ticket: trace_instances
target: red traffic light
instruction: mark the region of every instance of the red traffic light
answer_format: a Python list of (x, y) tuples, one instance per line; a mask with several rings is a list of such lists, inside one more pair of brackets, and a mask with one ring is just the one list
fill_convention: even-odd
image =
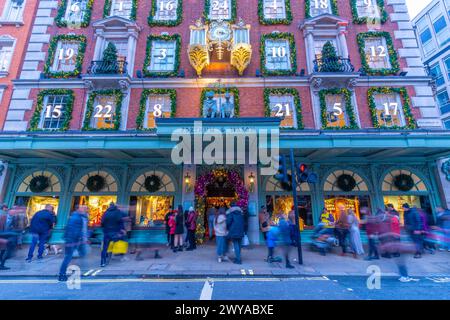
[(304, 164), (300, 164), (299, 169), (300, 173), (302, 173), (306, 172), (307, 168), (308, 167)]

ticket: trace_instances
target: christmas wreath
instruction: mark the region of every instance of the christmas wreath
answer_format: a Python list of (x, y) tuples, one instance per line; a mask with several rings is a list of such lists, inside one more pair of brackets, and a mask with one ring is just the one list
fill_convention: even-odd
[(343, 191), (347, 192), (351, 191), (355, 188), (356, 184), (356, 183), (355, 179), (351, 176), (347, 174), (341, 174), (337, 179), (337, 186)]
[(34, 193), (38, 193), (42, 192), (50, 186), (50, 183), (49, 178), (43, 175), (39, 175), (32, 178), (29, 185), (30, 190)]
[(106, 183), (104, 177), (103, 177), (99, 175), (93, 175), (95, 176), (90, 176), (87, 181), (86, 186), (90, 192), (98, 192), (104, 188)]
[(395, 187), (401, 191), (407, 191), (411, 190), (414, 186), (414, 182), (413, 178), (409, 175), (404, 174), (400, 174), (396, 176), (395, 175), (394, 182)]
[(155, 175), (152, 175), (145, 178), (144, 187), (151, 193), (153, 193), (159, 190), (161, 186), (162, 183), (160, 177), (159, 177)]

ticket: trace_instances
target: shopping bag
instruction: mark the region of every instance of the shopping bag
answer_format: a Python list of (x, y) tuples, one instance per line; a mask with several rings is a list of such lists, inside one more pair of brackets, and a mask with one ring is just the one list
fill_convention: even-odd
[(244, 246), (244, 247), (249, 245), (250, 244), (249, 239), (247, 235), (248, 234), (245, 234), (242, 240), (242, 246)]
[(122, 254), (126, 254), (128, 250), (128, 242), (121, 240), (114, 242), (113, 248), (112, 249), (112, 253), (115, 255)]

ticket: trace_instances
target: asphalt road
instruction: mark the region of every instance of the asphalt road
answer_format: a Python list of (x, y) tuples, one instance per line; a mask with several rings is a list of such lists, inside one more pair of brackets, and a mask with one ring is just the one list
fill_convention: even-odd
[(23, 300), (33, 300), (37, 299), (52, 300), (159, 300), (256, 300), (308, 300), (312, 299), (327, 300), (366, 300), (370, 299), (393, 300), (429, 299), (438, 300), (450, 300), (450, 277), (421, 278), (416, 282), (400, 283), (397, 278), (389, 277), (381, 279), (379, 288), (368, 289), (367, 282), (367, 277), (349, 276), (335, 277), (329, 277), (277, 278), (256, 278), (188, 279), (123, 279), (119, 278), (109, 279), (90, 277), (82, 278), (79, 290), (76, 283), (69, 284), (71, 290), (66, 283), (60, 283), (52, 279), (22, 279), (0, 278), (0, 300), (18, 299)]

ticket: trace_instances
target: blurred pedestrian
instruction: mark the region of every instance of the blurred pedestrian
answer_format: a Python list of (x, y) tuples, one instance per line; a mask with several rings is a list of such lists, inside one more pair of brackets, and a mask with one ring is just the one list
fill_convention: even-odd
[(415, 258), (421, 258), (421, 254), (423, 249), (423, 223), (418, 210), (416, 207), (411, 208), (406, 202), (402, 206), (404, 210), (405, 229), (408, 234), (414, 243), (416, 247), (416, 251), (414, 257)]
[(189, 246), (187, 250), (187, 251), (191, 251), (196, 249), (196, 239), (197, 219), (197, 214), (192, 205), (189, 209), (188, 220), (188, 232)]
[(353, 252), (353, 256), (355, 259), (359, 255), (363, 255), (364, 251), (361, 239), (359, 227), (359, 222), (358, 218), (355, 213), (352, 209), (349, 209), (348, 212), (349, 233), (350, 235), (350, 242)]
[(443, 207), (438, 207), (437, 210), (437, 220), (438, 226), (441, 232), (440, 248), (438, 249), (442, 251), (447, 250), (450, 252), (450, 210), (442, 208)]
[(32, 218), (30, 224), (30, 231), (32, 239), (28, 254), (26, 261), (31, 263), (35, 248), (39, 241), (38, 254), (37, 259), (42, 259), (45, 248), (45, 245), (49, 238), (51, 230), (52, 230), (56, 221), (56, 217), (54, 212), (54, 208), (51, 204), (47, 204), (44, 209), (37, 212), (35, 214)]
[(232, 241), (234, 249), (235, 257), (234, 264), (242, 264), (241, 255), (241, 243), (245, 233), (244, 230), (244, 218), (243, 213), (241, 209), (237, 204), (237, 203), (233, 201), (230, 208), (226, 213), (227, 217), (227, 222), (228, 238)]
[(372, 215), (367, 207), (360, 208), (360, 211), (365, 217), (365, 223), (366, 231), (368, 239), (368, 245), (369, 249), (368, 256), (364, 260), (375, 260), (379, 259), (379, 255), (377, 247), (378, 232), (379, 224), (378, 216)]
[(213, 206), (212, 206), (208, 208), (207, 213), (208, 229), (209, 235), (209, 239), (211, 240), (213, 236), (214, 227), (214, 223), (217, 212), (217, 209)]
[(5, 265), (6, 262), (13, 254), (17, 244), (17, 235), (15, 232), (11, 232), (9, 224), (11, 219), (8, 219), (8, 214), (3, 210), (0, 214), (0, 270), (7, 270), (11, 269), (7, 267)]
[(265, 206), (263, 205), (260, 210), (258, 218), (259, 218), (259, 226), (264, 238), (264, 240), (267, 240), (267, 234), (269, 230), (270, 215), (269, 214)]
[(334, 234), (335, 222), (334, 215), (330, 212), (328, 212), (326, 208), (323, 208), (320, 218), (320, 221), (322, 225), (322, 229), (318, 232), (321, 235), (327, 234), (332, 235)]
[(173, 251), (175, 252), (179, 251), (183, 251), (183, 243), (184, 223), (183, 212), (181, 211), (176, 210), (175, 213), (175, 224), (174, 243), (174, 247)]
[(189, 211), (187, 210), (185, 210), (183, 215), (184, 219), (184, 227), (185, 225), (184, 231), (185, 229), (184, 238), (185, 248), (188, 248), (189, 246), (189, 238), (188, 225)]
[(108, 208), (104, 214), (101, 221), (101, 226), (103, 230), (103, 242), (101, 254), (101, 267), (105, 267), (108, 263), (109, 258), (108, 249), (111, 242), (115, 242), (119, 240), (124, 238), (126, 234), (123, 217), (125, 216), (124, 212), (120, 211), (118, 207), (112, 202), (111, 202)]
[(299, 232), (298, 227), (296, 223), (296, 213), (294, 209), (294, 205), (293, 207), (292, 205), (291, 210), (288, 214), (288, 217), (287, 222), (289, 227), (290, 233), (291, 245), (297, 246), (298, 232)]
[(285, 260), (285, 264), (286, 268), (291, 269), (295, 267), (290, 264), (289, 254), (291, 249), (291, 236), (292, 238), (290, 223), (286, 220), (284, 215), (280, 215), (282, 216), (279, 216), (278, 224), (279, 230), (279, 239), (280, 245), (283, 251), (283, 253)]
[(399, 212), (395, 209), (393, 204), (390, 203), (386, 205), (386, 208), (389, 214), (394, 215), (398, 217), (399, 217)]
[(219, 209), (215, 218), (214, 225), (214, 229), (216, 237), (216, 244), (218, 260), (219, 263), (223, 261), (228, 259), (225, 254), (226, 254), (226, 238), (228, 234), (226, 222), (226, 212), (224, 208), (219, 208)]
[(339, 205), (339, 216), (337, 221), (335, 225), (335, 231), (337, 235), (339, 243), (342, 249), (342, 253), (339, 255), (344, 256), (347, 252), (347, 248), (346, 250), (347, 243), (347, 239), (349, 234), (349, 230), (348, 215), (344, 206), (343, 205)]
[(170, 246), (172, 249), (173, 247), (173, 243), (171, 240), (170, 232), (170, 228), (169, 223), (170, 217), (173, 213), (172, 211), (172, 207), (169, 207), (169, 209), (164, 218), (165, 224), (165, 229), (167, 237), (167, 246)]
[(67, 281), (67, 274), (66, 276), (67, 269), (73, 257), (74, 251), (77, 250), (80, 258), (83, 259), (87, 253), (88, 241), (88, 207), (85, 205), (80, 205), (70, 216), (66, 227), (64, 236), (65, 244), (65, 252), (64, 259), (61, 265), (59, 275), (59, 281)]
[(18, 249), (22, 249), (23, 239), (23, 237), (25, 233), (29, 223), (28, 218), (26, 212), (26, 207), (15, 206), (9, 210), (10, 214), (14, 217), (13, 220), (13, 228), (12, 226), (13, 232), (17, 232), (17, 241)]

